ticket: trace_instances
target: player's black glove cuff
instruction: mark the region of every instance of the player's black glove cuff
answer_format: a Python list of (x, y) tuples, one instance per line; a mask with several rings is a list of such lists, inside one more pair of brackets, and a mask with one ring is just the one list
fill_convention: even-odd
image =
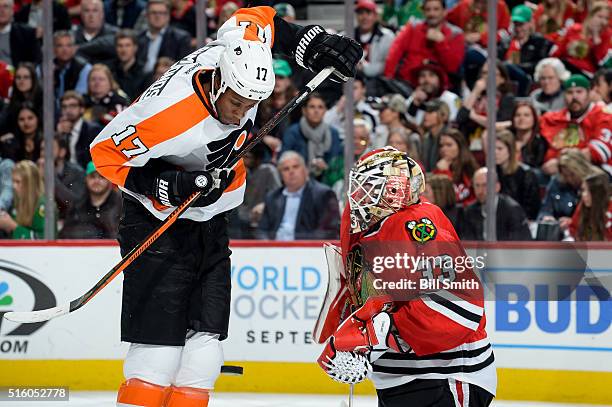
[(226, 169), (208, 172), (202, 171), (184, 172), (186, 171), (162, 171), (155, 179), (155, 183), (153, 191), (156, 199), (165, 206), (177, 206), (186, 200), (195, 192), (202, 191), (202, 196), (191, 206), (196, 207), (207, 206), (217, 201), (221, 196), (226, 187), (230, 184), (235, 174), (234, 170)]
[(330, 66), (335, 68), (339, 73), (345, 77), (355, 77), (356, 66), (362, 57), (363, 53), (363, 49), (357, 42), (350, 38), (335, 34), (328, 34), (320, 25), (311, 25), (303, 28), (298, 34), (298, 43), (295, 54), (296, 60), (299, 65), (308, 69), (314, 72), (318, 72), (325, 68)]

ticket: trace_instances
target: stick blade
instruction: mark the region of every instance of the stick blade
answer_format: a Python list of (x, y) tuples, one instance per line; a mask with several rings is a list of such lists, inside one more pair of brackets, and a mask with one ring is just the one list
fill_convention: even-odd
[(47, 309), (34, 311), (24, 312), (7, 312), (3, 315), (5, 319), (13, 322), (22, 323), (35, 323), (47, 321), (54, 318), (70, 313), (70, 303), (62, 305)]

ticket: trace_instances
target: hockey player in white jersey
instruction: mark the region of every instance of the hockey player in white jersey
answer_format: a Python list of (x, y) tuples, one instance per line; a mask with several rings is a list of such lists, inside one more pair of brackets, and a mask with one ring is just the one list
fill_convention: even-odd
[(352, 77), (362, 54), (360, 46), (351, 39), (326, 33), (322, 27), (316, 25), (303, 27), (285, 22), (269, 6), (239, 9), (219, 30), (217, 40), (178, 61), (128, 108), (119, 114), (99, 135), (91, 145), (92, 157), (98, 172), (119, 186), (125, 199), (118, 238), (123, 256), (141, 241), (182, 202), (195, 192), (202, 191), (202, 196), (145, 252), (124, 271), (121, 331), (122, 340), (131, 343), (124, 365), (125, 382), (121, 386), (117, 399), (118, 406), (184, 406), (203, 407), (208, 405), (209, 396), (223, 363), (222, 342), (227, 336), (230, 307), (230, 253), (225, 212), (242, 203), (247, 173), (241, 160), (232, 168), (226, 168), (228, 162), (244, 148), (256, 115), (258, 103), (271, 95), (274, 85), (271, 50), (293, 57), (304, 67), (316, 72), (330, 65), (345, 77)]

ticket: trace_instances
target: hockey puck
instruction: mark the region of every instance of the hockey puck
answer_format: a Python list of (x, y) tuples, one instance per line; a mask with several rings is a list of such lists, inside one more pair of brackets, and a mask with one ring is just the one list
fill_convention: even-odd
[(233, 375), (238, 376), (243, 375), (243, 367), (241, 366), (223, 365), (221, 368), (221, 374), (228, 375)]

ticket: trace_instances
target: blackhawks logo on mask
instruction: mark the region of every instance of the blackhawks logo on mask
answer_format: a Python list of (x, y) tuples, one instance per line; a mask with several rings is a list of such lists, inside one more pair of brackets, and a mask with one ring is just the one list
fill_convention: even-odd
[(431, 240), (434, 240), (437, 234), (437, 230), (435, 226), (432, 221), (428, 218), (422, 218), (419, 220), (412, 220), (406, 223), (406, 227), (410, 236), (419, 243), (425, 243)]

